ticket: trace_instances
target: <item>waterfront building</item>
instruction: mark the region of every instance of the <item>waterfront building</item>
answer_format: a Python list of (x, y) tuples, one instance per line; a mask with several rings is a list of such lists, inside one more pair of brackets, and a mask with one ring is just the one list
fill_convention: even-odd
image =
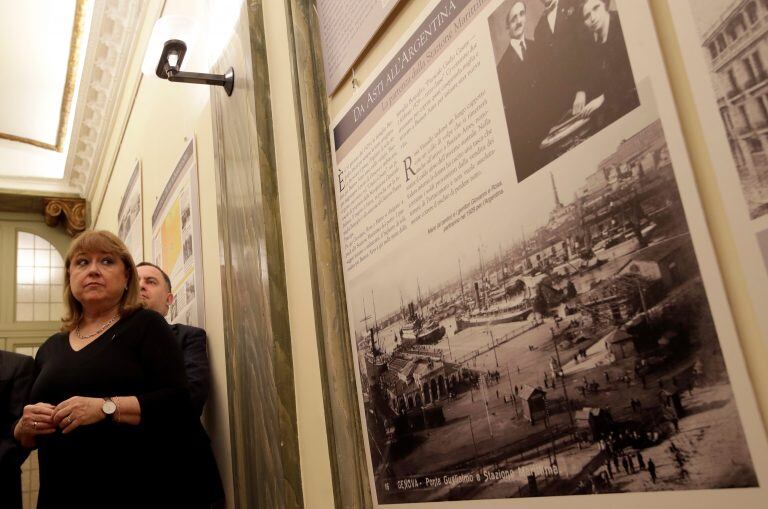
[(733, 2), (703, 34), (703, 43), (713, 76), (719, 109), (733, 157), (751, 208), (768, 203), (768, 158), (766, 151), (768, 144), (768, 73), (765, 68), (768, 55), (768, 0), (743, 0)]

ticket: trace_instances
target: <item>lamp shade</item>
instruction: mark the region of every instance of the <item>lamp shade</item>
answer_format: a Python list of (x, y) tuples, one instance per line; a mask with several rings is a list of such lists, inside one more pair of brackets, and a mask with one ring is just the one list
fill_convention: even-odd
[(154, 25), (146, 51), (142, 66), (142, 71), (145, 75), (154, 77), (163, 49), (165, 42), (172, 39), (182, 40), (187, 46), (187, 56), (185, 60), (189, 59), (191, 49), (197, 38), (197, 26), (194, 20), (185, 16), (173, 15), (168, 15), (158, 19)]

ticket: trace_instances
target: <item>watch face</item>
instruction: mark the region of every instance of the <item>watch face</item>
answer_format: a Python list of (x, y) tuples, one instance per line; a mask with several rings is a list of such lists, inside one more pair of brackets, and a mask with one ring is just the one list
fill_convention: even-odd
[(116, 410), (116, 405), (113, 400), (108, 400), (103, 403), (102, 409), (104, 413), (108, 415), (112, 415)]

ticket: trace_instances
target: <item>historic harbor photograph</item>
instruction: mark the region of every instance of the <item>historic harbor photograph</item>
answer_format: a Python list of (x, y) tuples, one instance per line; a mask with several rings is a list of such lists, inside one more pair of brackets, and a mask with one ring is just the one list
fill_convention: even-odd
[(757, 479), (738, 414), (661, 123), (653, 107), (644, 104), (640, 112), (566, 155), (557, 170), (531, 178), (530, 203), (510, 197), (488, 206), (477, 220), (433, 250), (414, 240), (390, 258), (388, 267), (359, 275), (348, 294), (357, 349), (362, 401), (378, 500), (381, 504), (757, 486)]

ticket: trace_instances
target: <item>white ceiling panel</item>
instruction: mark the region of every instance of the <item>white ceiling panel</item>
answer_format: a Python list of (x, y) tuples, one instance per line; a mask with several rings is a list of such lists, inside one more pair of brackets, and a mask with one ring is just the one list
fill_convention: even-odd
[(56, 145), (66, 81), (76, 6), (76, 0), (0, 0), (0, 60), (4, 70), (0, 77), (0, 133), (33, 140), (50, 145)]
[(62, 178), (64, 172), (66, 157), (66, 153), (41, 148), (27, 144), (0, 139), (0, 178), (14, 177), (25, 178), (41, 178), (58, 179)]
[(152, 25), (162, 10), (165, 0), (0, 0), (0, 135), (0, 193), (13, 194), (17, 191), (46, 193), (55, 192), (87, 195), (98, 180), (93, 176), (100, 171), (110, 133), (117, 122), (125, 123), (130, 107), (122, 108), (120, 100), (126, 86), (135, 94), (140, 75), (137, 47), (144, 47)]

